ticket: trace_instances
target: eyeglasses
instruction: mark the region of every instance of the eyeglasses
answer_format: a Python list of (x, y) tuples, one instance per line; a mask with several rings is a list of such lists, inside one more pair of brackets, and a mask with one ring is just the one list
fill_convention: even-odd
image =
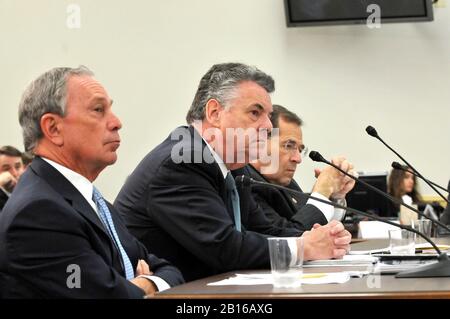
[(308, 148), (303, 145), (300, 146), (296, 143), (292, 141), (287, 141), (287, 142), (283, 144), (283, 149), (291, 154), (295, 154), (298, 151), (300, 153), (301, 157), (306, 157), (308, 153)]

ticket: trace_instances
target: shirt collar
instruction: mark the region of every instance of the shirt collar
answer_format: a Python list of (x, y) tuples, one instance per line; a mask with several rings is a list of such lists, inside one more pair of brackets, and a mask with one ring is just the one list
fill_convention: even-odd
[[(216, 153), (212, 147), (202, 136), (203, 141), (205, 142), (208, 148), (212, 154), (215, 161), (218, 165), (225, 179), (227, 175), (230, 171), (226, 166), (222, 158)], [(195, 126), (193, 126), (194, 128), (201, 137), (201, 135), (200, 133)]]
[(65, 177), (82, 195), (95, 210), (95, 205), (92, 200), (93, 190), (93, 185), (88, 179), (76, 172), (64, 166), (46, 158), (42, 157), (43, 161), (44, 160), (53, 167)]

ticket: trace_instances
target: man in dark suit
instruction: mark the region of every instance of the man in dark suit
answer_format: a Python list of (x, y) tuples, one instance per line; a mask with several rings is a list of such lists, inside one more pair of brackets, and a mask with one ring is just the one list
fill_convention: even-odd
[(4, 146), (0, 148), (0, 212), (1, 212), (13, 190), (24, 170), (24, 167), (22, 159), (22, 154), (19, 150), (12, 146)]
[(3, 295), (12, 298), (140, 298), (183, 281), (180, 272), (166, 261), (148, 254), (144, 246), (131, 235), (112, 206), (105, 201), (92, 183), (106, 166), (113, 164), (117, 158), (116, 151), (120, 144), (119, 130), (122, 124), (112, 111), (112, 101), (101, 84), (94, 79), (91, 71), (84, 67), (74, 69), (68, 68), (55, 68), (45, 73), (32, 82), (24, 94), (19, 109), (19, 117), (22, 128), (26, 150), (35, 152), (36, 157), (19, 181), (0, 218), (0, 267)]
[[(277, 161), (265, 163), (261, 160), (257, 160), (241, 169), (233, 171), (233, 175), (238, 176), (244, 174), (258, 181), (267, 182), (286, 187), (301, 192), (302, 190), (293, 178), (297, 165), (301, 163), (303, 157), (306, 153), (301, 126), (303, 122), (296, 114), (279, 105), (274, 105), (271, 120), (274, 129), (269, 141), (271, 152), (278, 154)], [(305, 230), (309, 230), (316, 224), (324, 225), (333, 219), (341, 221), (345, 215), (345, 211), (337, 209), (312, 199), (307, 200), (304, 196), (283, 190), (266, 187), (252, 187), (252, 194), (255, 200), (260, 206), (269, 220), (275, 225), (282, 227), (294, 227)], [(312, 190), (312, 196), (327, 200), (331, 199), (345, 205), (345, 194), (352, 189), (355, 183), (352, 179), (345, 177), (332, 167), (328, 167), (323, 170), (316, 172), (318, 178)], [(347, 171), (353, 170), (353, 166), (343, 159), (337, 158), (333, 162), (340, 162), (343, 169)], [(340, 184), (341, 188), (334, 188), (335, 183)]]
[[(171, 135), (144, 158), (127, 180), (114, 204), (124, 218), (129, 229), (138, 238), (153, 252), (166, 258), (179, 268), (187, 281), (231, 270), (269, 267), (268, 236), (300, 236), (303, 232), (295, 228), (280, 228), (270, 223), (250, 196), (237, 192), (230, 170), (243, 167), (264, 140), (264, 134), (271, 130), (270, 115), (272, 107), (269, 95), (274, 89), (273, 79), (256, 68), (236, 63), (225, 63), (213, 66), (202, 78), (192, 105), (187, 116), (188, 127), (180, 127), (174, 130)], [(340, 257), (349, 249), (350, 235), (340, 223), (334, 223), (303, 234), (305, 259)]]

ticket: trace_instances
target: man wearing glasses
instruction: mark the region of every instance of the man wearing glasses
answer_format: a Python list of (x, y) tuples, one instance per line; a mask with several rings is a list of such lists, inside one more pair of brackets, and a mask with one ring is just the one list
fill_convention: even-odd
[[(260, 160), (253, 162), (242, 169), (232, 172), (236, 176), (244, 174), (258, 181), (268, 182), (290, 188), (297, 191), (302, 191), (293, 178), (297, 165), (301, 163), (303, 157), (307, 155), (307, 149), (303, 143), (301, 126), (303, 122), (296, 114), (279, 105), (273, 105), (273, 110), (271, 121), (274, 129), (278, 128), (278, 135), (275, 129), (268, 146), (273, 154), (279, 152), (279, 159), (265, 164)], [(324, 225), (333, 220), (341, 221), (345, 216), (345, 210), (335, 209), (331, 206), (312, 199), (308, 200), (299, 195), (282, 190), (266, 187), (252, 187), (252, 194), (256, 202), (260, 205), (266, 216), (275, 225), (279, 227), (293, 227), (303, 230), (309, 230), (316, 224)], [(345, 206), (345, 196), (353, 187), (355, 182), (330, 166), (321, 171), (316, 168), (315, 172), (317, 179), (312, 191), (312, 196), (327, 200), (331, 200)], [(333, 162), (346, 171), (351, 171), (354, 167), (344, 157), (333, 158)], [(332, 192), (335, 188), (339, 191)]]

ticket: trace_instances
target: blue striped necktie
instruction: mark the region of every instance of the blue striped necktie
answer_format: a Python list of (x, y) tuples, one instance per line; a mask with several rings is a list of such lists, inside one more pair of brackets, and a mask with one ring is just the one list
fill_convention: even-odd
[(229, 171), (228, 173), (225, 180), (225, 181), (228, 192), (228, 197), (231, 202), (233, 210), (236, 229), (241, 232), (241, 222), (240, 205), (240, 201), (235, 182), (233, 177)]
[(130, 280), (134, 278), (134, 274), (133, 267), (127, 254), (122, 245), (118, 236), (109, 210), (104, 199), (99, 191), (94, 187), (93, 190), (93, 200), (97, 206), (100, 218), (110, 236), (118, 250), (121, 256), (123, 263), (125, 271), (126, 279)]

